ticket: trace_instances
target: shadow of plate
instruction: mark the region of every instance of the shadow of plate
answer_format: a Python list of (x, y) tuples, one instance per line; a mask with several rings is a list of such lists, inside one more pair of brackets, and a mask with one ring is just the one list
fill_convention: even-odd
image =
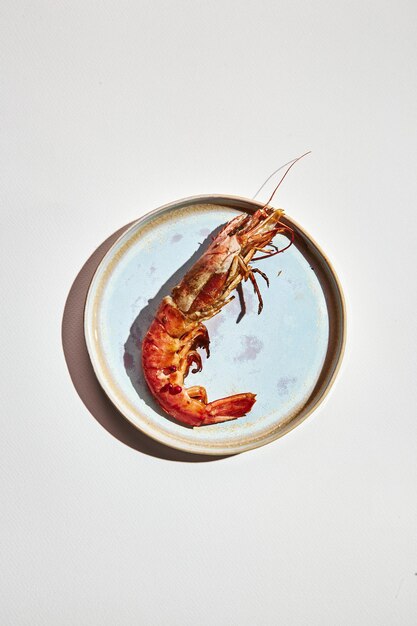
[[(102, 389), (96, 377), (88, 353), (84, 333), (84, 308), (89, 287), (96, 270), (102, 259), (114, 243), (133, 222), (118, 230), (105, 240), (92, 254), (85, 263), (74, 280), (67, 297), (62, 320), (62, 343), (64, 355), (72, 382), (81, 400), (97, 422), (119, 441), (140, 452), (161, 459), (180, 462), (211, 462), (228, 457), (194, 454), (188, 453), (165, 446), (149, 437), (133, 426), (116, 408)], [(178, 279), (186, 271), (184, 266), (178, 270), (139, 314), (132, 327), (127, 344), (133, 332), (137, 333), (156, 307), (163, 295), (167, 295)], [(186, 265), (193, 263), (194, 255)], [(154, 400), (150, 399), (152, 403), (154, 409)], [(201, 254), (201, 248), (196, 254)]]

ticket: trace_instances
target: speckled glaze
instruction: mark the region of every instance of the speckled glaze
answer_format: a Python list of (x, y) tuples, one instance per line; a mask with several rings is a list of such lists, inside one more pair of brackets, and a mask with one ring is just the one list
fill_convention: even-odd
[(162, 298), (167, 295), (201, 254), (215, 232), (241, 210), (252, 212), (261, 205), (252, 201), (228, 196), (204, 196), (178, 201), (146, 215), (128, 229), (109, 251), (98, 268), (90, 287), (85, 310), (85, 331), (88, 350), (97, 376), (104, 390), (117, 407), (134, 425), (162, 443), (190, 452), (210, 454), (227, 454), (241, 452), (264, 444), (281, 436), (303, 420), (321, 401), (335, 376), (342, 356), (345, 336), (345, 316), (342, 292), (333, 270), (318, 247), (302, 229), (286, 216), (285, 221), (296, 230), (295, 244), (281, 255), (257, 262), (257, 266), (269, 275), (270, 289), (261, 280), (260, 285), (264, 299), (264, 310), (257, 316), (257, 302), (250, 283), (244, 283), (245, 313), (238, 297), (206, 324), (211, 338), (211, 357), (203, 360), (203, 372), (187, 377), (187, 385), (203, 385), (207, 389), (209, 401), (232, 394), (249, 391), (257, 394), (257, 402), (247, 416), (230, 422), (197, 428), (190, 428), (176, 422), (163, 412), (148, 391), (141, 369), (141, 341)]

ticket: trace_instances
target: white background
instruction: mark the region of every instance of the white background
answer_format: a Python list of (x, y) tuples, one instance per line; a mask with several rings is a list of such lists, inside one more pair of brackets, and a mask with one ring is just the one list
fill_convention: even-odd
[[(417, 6), (414, 1), (180, 1), (82, 2), (2, 0), (1, 230), (2, 322), (0, 331), (2, 422), (1, 449), (1, 624), (26, 625), (330, 625), (411, 625), (417, 623), (417, 462), (416, 295), (417, 101), (416, 46)], [(99, 243), (119, 227), (164, 203), (192, 194), (227, 193), (251, 197), (271, 171), (309, 148), (314, 151), (289, 174), (275, 201), (308, 230), (330, 256), (344, 286), (349, 308), (348, 348), (341, 374), (326, 404), (296, 430), (272, 444), (241, 456), (205, 463), (173, 462), (143, 454), (114, 439), (87, 411), (70, 381), (61, 346), (61, 321), (66, 297), (77, 272)]]

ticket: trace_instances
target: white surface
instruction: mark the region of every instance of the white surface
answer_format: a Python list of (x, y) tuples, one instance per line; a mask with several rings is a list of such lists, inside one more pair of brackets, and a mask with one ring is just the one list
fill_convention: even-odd
[[(416, 235), (416, 4), (412, 2), (177, 2), (19, 2), (2, 2), (2, 86), (1, 195), (2, 311), (1, 564), (2, 573), (1, 624), (201, 625), (369, 625), (416, 624), (417, 615)], [(60, 324), (66, 296), (78, 270), (95, 247), (114, 230), (150, 209), (177, 198), (202, 193), (232, 193), (250, 197), (274, 168), (311, 147), (313, 154), (294, 168), (276, 200), (317, 239), (332, 260), (346, 290), (350, 315), (348, 349), (341, 375), (327, 403), (299, 428), (273, 444), (238, 457), (202, 464), (173, 463), (140, 454), (115, 440), (89, 415), (70, 382), (60, 343)]]

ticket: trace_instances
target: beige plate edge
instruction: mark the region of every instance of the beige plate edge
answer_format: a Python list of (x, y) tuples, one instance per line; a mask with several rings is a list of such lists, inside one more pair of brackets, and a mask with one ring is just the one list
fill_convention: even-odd
[(235, 209), (244, 209), (253, 211), (263, 206), (263, 204), (253, 200), (238, 196), (230, 195), (211, 194), (187, 197), (161, 206), (145, 214), (128, 227), (110, 248), (102, 259), (95, 272), (89, 287), (84, 310), (84, 331), (87, 348), (94, 371), (102, 388), (121, 414), (137, 428), (152, 438), (159, 442), (182, 451), (192, 453), (218, 456), (236, 454), (265, 445), (281, 437), (291, 431), (303, 421), (322, 404), (334, 383), (341, 366), (345, 350), (347, 329), (346, 306), (344, 295), (339, 279), (331, 263), (321, 248), (311, 236), (294, 220), (285, 214), (285, 218), (305, 240), (312, 244), (316, 251), (322, 258), (329, 274), (333, 280), (339, 301), (338, 322), (340, 334), (336, 360), (333, 359), (332, 370), (324, 388), (317, 399), (308, 407), (309, 402), (286, 424), (258, 440), (231, 446), (224, 446), (193, 445), (183, 441), (179, 443), (161, 433), (150, 429), (143, 415), (143, 423), (139, 425), (135, 419), (127, 414), (126, 408), (111, 391), (111, 385), (102, 372), (96, 359), (96, 350), (94, 338), (94, 327), (89, 323), (93, 302), (93, 288), (97, 275), (112, 254), (121, 239), (132, 230), (141, 222), (166, 211), (195, 204), (216, 204), (228, 206)]

